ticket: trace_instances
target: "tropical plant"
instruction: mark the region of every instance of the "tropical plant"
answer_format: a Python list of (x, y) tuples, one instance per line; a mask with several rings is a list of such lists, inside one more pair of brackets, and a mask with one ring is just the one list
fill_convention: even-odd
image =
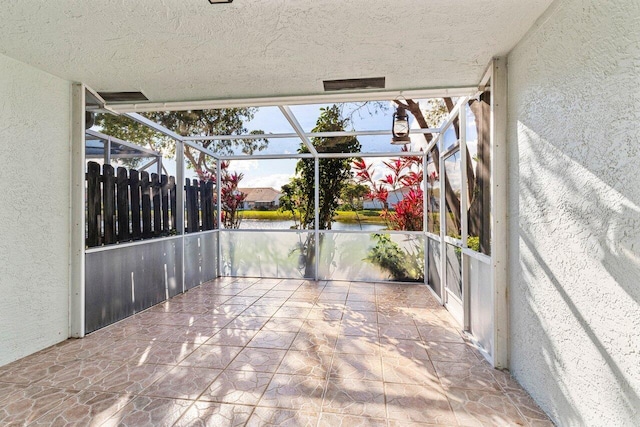
[[(338, 207), (341, 193), (344, 187), (351, 178), (351, 158), (341, 158), (321, 159), (319, 163), (319, 206), (315, 206), (315, 159), (299, 159), (296, 168), (296, 175), (281, 190), (283, 194), (280, 200), (282, 210), (290, 212), (296, 217), (295, 228), (306, 229), (315, 228), (315, 209), (317, 209), (319, 221), (317, 225), (319, 229), (331, 229), (332, 221)], [(360, 151), (361, 146), (356, 137), (352, 136), (344, 137), (316, 137), (311, 139), (311, 143), (318, 152), (325, 153), (350, 153)], [(349, 119), (341, 117), (341, 111), (338, 105), (320, 109), (320, 114), (312, 133), (322, 132), (341, 131), (348, 125)], [(315, 234), (309, 233), (304, 242), (300, 241), (295, 250), (300, 252), (300, 264), (304, 271), (304, 277), (313, 277), (317, 243), (322, 243), (315, 241)], [(298, 153), (308, 153), (309, 149), (305, 144), (301, 144)], [(321, 241), (325, 235), (320, 235)]]
[[(358, 182), (367, 184), (370, 190), (366, 198), (379, 201), (383, 207), (381, 214), (390, 229), (399, 230), (422, 230), (423, 216), (423, 192), (421, 186), (423, 178), (422, 161), (419, 157), (406, 156), (392, 160), (382, 162), (388, 172), (382, 179), (374, 179), (375, 173), (372, 164), (368, 164), (362, 159), (353, 160), (353, 166)], [(400, 189), (406, 189), (406, 195), (394, 205), (395, 210), (390, 209), (388, 197), (389, 193)]]
[[(239, 211), (248, 195), (239, 191), (238, 187), (240, 182), (244, 176), (242, 173), (232, 172), (229, 171), (230, 162), (225, 161), (221, 161), (220, 165), (221, 171), (220, 179), (221, 183), (220, 193), (221, 197), (221, 220), (223, 228), (232, 229), (239, 229), (242, 218)], [(216, 175), (208, 170), (198, 172), (199, 178), (204, 181), (209, 181), (216, 184)], [(214, 195), (214, 202), (217, 206), (217, 192)]]
[[(298, 217), (297, 228), (308, 229), (315, 227), (315, 161), (311, 159), (300, 159), (296, 166), (296, 176), (291, 179), (289, 183), (282, 187), (281, 209), (292, 213)], [(331, 229), (333, 217), (339, 204), (341, 194), (351, 177), (351, 158), (338, 158), (334, 159), (321, 159), (319, 167), (319, 196), (320, 202), (318, 207), (319, 219), (318, 229)], [(358, 152), (361, 147), (356, 137), (349, 136), (345, 137), (317, 137), (311, 139), (312, 144), (317, 151), (323, 153), (345, 153)], [(333, 106), (320, 109), (320, 115), (312, 132), (343, 131), (348, 124), (348, 120), (341, 117), (338, 105)], [(301, 144), (298, 153), (309, 153), (307, 145)]]
[[(261, 130), (248, 131), (243, 123), (252, 120), (258, 108), (228, 108), (224, 109), (194, 110), (190, 111), (165, 111), (142, 113), (142, 115), (184, 136), (200, 136), (258, 134), (265, 133)], [(160, 151), (168, 155), (174, 155), (175, 145), (170, 138), (134, 121), (126, 116), (117, 116), (109, 114), (101, 114), (96, 117), (96, 124), (101, 127), (103, 132), (109, 135)], [(262, 150), (268, 146), (268, 139), (240, 139), (202, 140), (202, 146), (215, 152), (223, 154), (231, 154), (238, 149), (247, 155)], [(188, 166), (199, 173), (205, 170), (213, 172), (208, 164), (208, 156), (198, 150), (185, 146), (185, 156), (189, 162)], [(129, 167), (136, 167), (139, 159), (130, 159), (125, 162)]]
[(370, 250), (368, 255), (365, 260), (372, 263), (389, 272), (390, 278), (399, 281), (420, 281), (424, 280), (424, 247), (420, 244), (413, 244), (411, 249), (407, 250), (403, 250), (397, 243), (391, 240), (389, 234), (382, 234), (376, 233), (371, 236), (376, 240), (376, 245)]

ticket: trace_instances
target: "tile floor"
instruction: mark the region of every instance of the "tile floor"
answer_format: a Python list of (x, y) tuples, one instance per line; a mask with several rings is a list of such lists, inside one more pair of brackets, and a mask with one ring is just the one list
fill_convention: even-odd
[(66, 426), (70, 425), (115, 426), (371, 426), (404, 427), (434, 425), (522, 425), (545, 426), (553, 424), (508, 374), (492, 369), (464, 339), (453, 320), (423, 285), (378, 283), (308, 282), (302, 280), (224, 279), (213, 281), (79, 340), (70, 340), (0, 368), (0, 425)]

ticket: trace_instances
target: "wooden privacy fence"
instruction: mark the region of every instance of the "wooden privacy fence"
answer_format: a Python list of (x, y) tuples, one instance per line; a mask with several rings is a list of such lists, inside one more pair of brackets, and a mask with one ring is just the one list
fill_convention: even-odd
[[(176, 214), (177, 210), (176, 185), (174, 177), (119, 167), (115, 169), (110, 165), (101, 166), (95, 162), (88, 162), (86, 177), (87, 223), (86, 246), (91, 247), (176, 234)], [(214, 183), (187, 179), (185, 188), (186, 232), (192, 232), (215, 229), (217, 213), (215, 209)]]

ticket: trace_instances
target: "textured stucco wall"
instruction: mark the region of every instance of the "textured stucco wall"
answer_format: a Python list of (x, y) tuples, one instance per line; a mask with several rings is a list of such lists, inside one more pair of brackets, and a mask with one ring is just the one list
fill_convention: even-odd
[(553, 4), (509, 56), (510, 270), (510, 363), (512, 373), (559, 425), (640, 426), (640, 25), (640, 1), (561, 0)]
[(0, 366), (65, 339), (68, 334), (70, 192), (70, 84), (60, 79), (4, 56), (0, 55)]

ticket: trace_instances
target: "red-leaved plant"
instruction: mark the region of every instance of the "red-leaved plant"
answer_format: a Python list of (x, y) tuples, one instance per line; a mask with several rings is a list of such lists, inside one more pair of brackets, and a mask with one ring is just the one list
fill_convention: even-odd
[[(221, 187), (220, 191), (221, 197), (221, 214), (223, 227), (229, 229), (236, 229), (240, 227), (241, 218), (238, 212), (247, 196), (248, 195), (238, 190), (238, 185), (244, 176), (242, 173), (232, 172), (229, 171), (229, 161), (222, 161), (220, 165), (221, 171)], [(216, 183), (216, 174), (206, 170), (204, 171), (198, 171), (199, 178), (204, 181), (208, 181)], [(217, 192), (214, 195), (214, 202), (217, 206)]]
[[(423, 224), (423, 192), (422, 188), (423, 174), (422, 161), (420, 157), (409, 156), (383, 162), (389, 173), (382, 178), (377, 180), (373, 178), (375, 172), (372, 164), (367, 164), (362, 158), (354, 160), (353, 167), (357, 182), (369, 185), (370, 191), (365, 197), (370, 200), (375, 200), (381, 202), (383, 208), (381, 214), (390, 229), (399, 230), (422, 230)], [(400, 189), (403, 195), (402, 199), (391, 209), (388, 201), (389, 193)]]

